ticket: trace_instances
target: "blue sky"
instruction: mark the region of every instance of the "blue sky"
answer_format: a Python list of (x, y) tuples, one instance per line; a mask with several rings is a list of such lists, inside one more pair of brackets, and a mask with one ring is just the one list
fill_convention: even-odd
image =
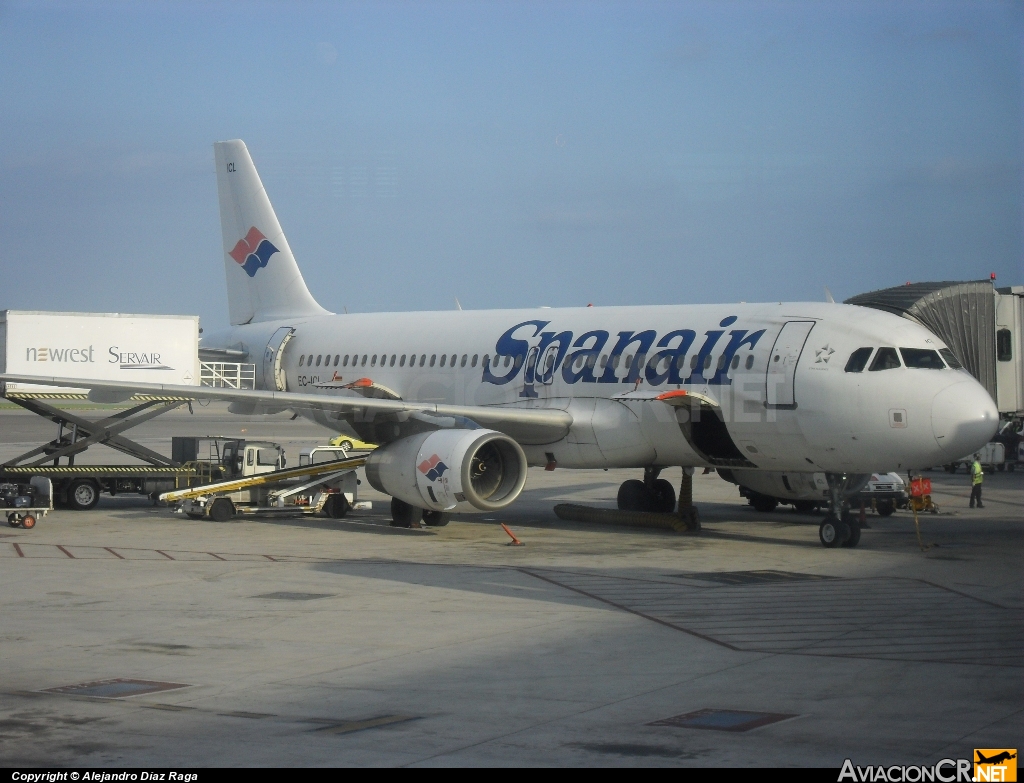
[(457, 296), (465, 308), (821, 299), (827, 285), (838, 299), (911, 280), (978, 279), (996, 271), (1000, 284), (1022, 284), (1022, 4), (985, 2), (775, 3), (484, 3), (92, 3), (0, 2), (0, 308), (200, 314), (210, 328), (227, 323), (212, 141), (234, 137), (246, 140), (314, 297), (336, 311), (449, 309)]

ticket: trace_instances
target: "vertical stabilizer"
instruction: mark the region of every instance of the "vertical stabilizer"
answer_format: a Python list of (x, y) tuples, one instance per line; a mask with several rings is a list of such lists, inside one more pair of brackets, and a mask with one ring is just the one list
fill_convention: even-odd
[(214, 143), (230, 322), (234, 325), (263, 321), (329, 314), (311, 297), (278, 220), (244, 142), (233, 140)]

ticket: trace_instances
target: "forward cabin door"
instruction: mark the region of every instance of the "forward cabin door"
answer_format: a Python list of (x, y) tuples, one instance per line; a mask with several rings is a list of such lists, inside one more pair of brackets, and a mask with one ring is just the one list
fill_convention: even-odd
[(774, 408), (795, 408), (795, 374), (798, 362), (806, 341), (815, 321), (790, 321), (784, 325), (777, 338), (770, 355), (766, 375), (766, 401), (768, 406)]

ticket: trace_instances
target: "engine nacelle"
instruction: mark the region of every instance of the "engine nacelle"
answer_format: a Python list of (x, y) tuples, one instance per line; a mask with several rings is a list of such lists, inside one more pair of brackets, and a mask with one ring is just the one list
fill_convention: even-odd
[(461, 506), (466, 510), (496, 511), (509, 505), (519, 496), (525, 484), (527, 473), (527, 459), (521, 447), (508, 436), (492, 430), (444, 429), (410, 436), (387, 444), (371, 452), (365, 464), (366, 477), (372, 487), (416, 507), (439, 511), (449, 511)]

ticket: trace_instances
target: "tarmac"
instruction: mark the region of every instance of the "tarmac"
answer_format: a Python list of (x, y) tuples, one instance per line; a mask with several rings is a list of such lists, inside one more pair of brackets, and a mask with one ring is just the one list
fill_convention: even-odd
[[(531, 471), (524, 494), (506, 512), (457, 517), (447, 527), (403, 531), (389, 527), (387, 499), (362, 483), (359, 496), (374, 508), (343, 518), (248, 519), (226, 523), (188, 520), (139, 496), (104, 497), (92, 512), (56, 510), (32, 530), (0, 529), (0, 765), (9, 767), (376, 766), (754, 766), (931, 765), (944, 758), (972, 758), (973, 748), (1016, 748), (1024, 732), (1024, 598), (1022, 591), (1024, 471), (986, 475), (983, 510), (968, 509), (969, 477), (931, 471), (938, 512), (915, 520), (906, 510), (884, 519), (871, 514), (858, 548), (826, 550), (818, 541), (819, 516), (798, 514), (787, 507), (759, 514), (716, 474), (696, 475), (693, 488), (704, 530), (690, 534), (563, 522), (551, 510), (561, 501), (613, 508), (618, 485), (637, 471)], [(296, 463), (299, 446), (326, 442), (328, 432), (288, 416), (236, 417), (216, 406), (168, 414), (126, 434), (169, 454), (171, 434), (224, 434), (276, 440)], [(0, 410), (0, 460), (54, 436), (55, 425), (19, 411)], [(80, 461), (121, 461), (99, 447)], [(501, 521), (524, 543), (512, 547)], [(677, 484), (679, 468), (663, 474)]]

